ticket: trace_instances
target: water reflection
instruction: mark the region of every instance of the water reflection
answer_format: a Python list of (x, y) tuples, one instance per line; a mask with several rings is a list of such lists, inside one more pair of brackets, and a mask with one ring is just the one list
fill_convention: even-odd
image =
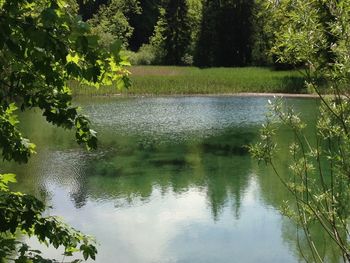
[[(20, 178), (16, 188), (39, 196), (53, 207), (48, 213), (62, 215), (67, 221), (83, 231), (95, 235), (100, 244), (98, 262), (297, 262), (301, 259), (295, 234), (297, 229), (291, 222), (281, 217), (278, 211), (281, 201), (290, 198), (278, 180), (269, 169), (257, 166), (256, 162), (250, 159), (245, 146), (258, 139), (258, 130), (265, 117), (267, 98), (213, 97), (187, 97), (181, 98), (152, 98), (116, 99), (98, 98), (80, 101), (100, 133), (100, 150), (88, 153), (76, 146), (71, 133), (51, 128), (41, 119), (38, 113), (32, 112), (24, 115), (22, 124), (28, 135), (38, 144), (39, 152), (26, 166), (3, 164), (1, 170), (15, 171)], [(303, 100), (290, 100), (301, 111), (311, 114), (315, 107), (314, 102)], [(339, 262), (339, 255), (331, 246), (327, 245), (323, 255), (327, 258), (327, 262)], [(320, 236), (318, 245), (329, 244), (326, 237)], [(278, 140), (285, 143), (287, 134), (282, 132)], [(289, 157), (287, 152), (280, 155), (281, 163)], [(48, 250), (51, 256), (58, 255), (56, 250)]]

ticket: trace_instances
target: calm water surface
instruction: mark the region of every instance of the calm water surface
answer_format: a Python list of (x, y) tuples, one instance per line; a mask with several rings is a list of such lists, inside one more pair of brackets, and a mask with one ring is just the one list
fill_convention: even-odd
[[(301, 257), (296, 236), (297, 228), (292, 222), (281, 216), (279, 208), (283, 200), (291, 199), (271, 170), (251, 159), (245, 146), (258, 140), (258, 130), (265, 119), (267, 98), (227, 97), (165, 97), (161, 98), (95, 98), (81, 99), (77, 102), (83, 107), (99, 134), (100, 145), (97, 151), (88, 153), (75, 144), (72, 133), (48, 126), (38, 112), (29, 112), (22, 116), (22, 124), (27, 136), (37, 143), (38, 153), (27, 165), (2, 164), (1, 171), (16, 171), (19, 182), (16, 189), (33, 194), (44, 200), (51, 208), (46, 211), (51, 215), (60, 215), (70, 224), (88, 234), (95, 236), (99, 244), (97, 262), (147, 263), (166, 262), (210, 263), (229, 262), (301, 262)], [(301, 111), (310, 124), (314, 123), (316, 100), (288, 99), (288, 103), (293, 104), (297, 110)], [(318, 241), (322, 256), (329, 262), (339, 262), (339, 257), (335, 249), (331, 247), (327, 238), (320, 235)], [(278, 167), (286, 172), (284, 161), (289, 159), (288, 151), (280, 151)], [(283, 146), (290, 135), (283, 128), (276, 138)], [(48, 256), (62, 258), (56, 250), (50, 248), (45, 250)], [(306, 243), (301, 234), (299, 243), (302, 248)], [(33, 245), (37, 245), (36, 240), (30, 240)], [(305, 256), (310, 257), (308, 252), (304, 251)]]

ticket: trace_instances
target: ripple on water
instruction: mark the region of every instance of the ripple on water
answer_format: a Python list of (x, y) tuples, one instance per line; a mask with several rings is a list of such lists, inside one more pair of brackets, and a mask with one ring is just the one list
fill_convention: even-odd
[(233, 127), (243, 127), (254, 125), (259, 125), (265, 120), (267, 98), (235, 97), (165, 97), (161, 98), (139, 98), (112, 100), (85, 106), (85, 110), (96, 125), (120, 134), (145, 136), (158, 140), (179, 141), (196, 138), (204, 138), (215, 135), (226, 129)]

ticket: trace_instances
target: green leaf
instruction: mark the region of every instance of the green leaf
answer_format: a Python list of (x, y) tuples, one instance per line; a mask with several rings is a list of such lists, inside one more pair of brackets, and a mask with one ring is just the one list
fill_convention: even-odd
[(118, 39), (114, 41), (110, 46), (110, 51), (113, 55), (115, 57), (119, 57), (119, 54), (121, 50), (122, 44), (121, 40), (118, 40)]
[(76, 49), (80, 51), (81, 52), (86, 53), (88, 50), (88, 40), (86, 36), (82, 35), (83, 36), (79, 36), (76, 40), (75, 45), (76, 45)]
[(79, 65), (80, 58), (78, 54), (68, 54), (66, 58), (67, 63), (72, 62), (78, 65)]
[(7, 173), (9, 174), (0, 174), (0, 190), (5, 191), (9, 190), (8, 189), (8, 185), (9, 183), (13, 183), (17, 182), (16, 180), (16, 176), (17, 175), (13, 174)]
[(98, 43), (99, 37), (95, 35), (91, 35), (87, 36), (87, 38), (88, 44), (90, 48), (98, 48)]
[(18, 44), (13, 41), (12, 39), (8, 38), (6, 42), (6, 44), (9, 50), (19, 56), (21, 56), (22, 55), (21, 48)]
[(76, 77), (80, 77), (81, 75), (81, 69), (76, 63), (72, 62), (68, 62), (66, 66), (67, 73), (69, 76)]
[(57, 14), (55, 10), (55, 9), (51, 8), (47, 8), (42, 11), (41, 15), (43, 22), (43, 23), (45, 27), (49, 27), (55, 24), (57, 18)]
[(30, 29), (27, 33), (31, 41), (37, 46), (42, 48), (45, 47), (49, 39), (49, 37), (48, 33), (44, 31), (40, 31), (35, 29)]

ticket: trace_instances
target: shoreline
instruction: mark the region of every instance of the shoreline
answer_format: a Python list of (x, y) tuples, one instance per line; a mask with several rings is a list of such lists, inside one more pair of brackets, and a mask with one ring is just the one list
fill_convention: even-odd
[(76, 97), (119, 97), (124, 98), (131, 97), (274, 97), (297, 98), (317, 98), (320, 96), (316, 94), (307, 94), (299, 93), (301, 94), (293, 93), (262, 93), (246, 92), (248, 93), (242, 92), (237, 93), (222, 93), (194, 94), (196, 93), (190, 94), (125, 94), (121, 93), (107, 94), (100, 94), (96, 95), (92, 94), (88, 95), (83, 94), (81, 95), (78, 94), (74, 96)]

